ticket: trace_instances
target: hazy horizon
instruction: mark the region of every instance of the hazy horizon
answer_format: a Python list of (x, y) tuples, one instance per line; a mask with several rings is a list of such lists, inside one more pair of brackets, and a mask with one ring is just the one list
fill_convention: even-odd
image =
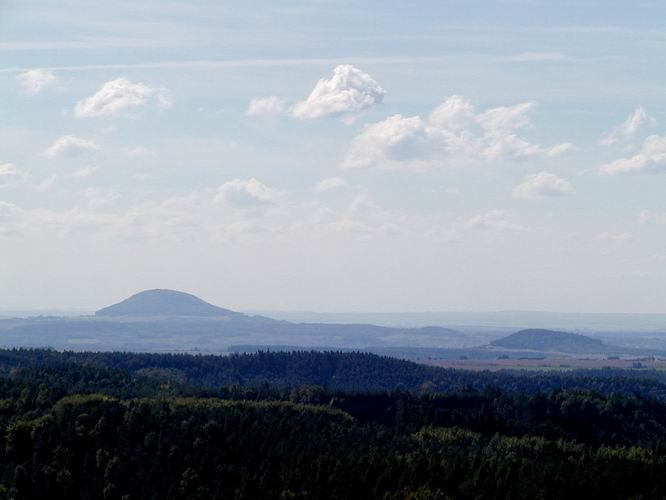
[(78, 315), (93, 314), (98, 310), (143, 292), (151, 290), (173, 290), (195, 296), (211, 304), (247, 314), (291, 314), (354, 315), (426, 315), (430, 314), (473, 315), (513, 314), (538, 315), (605, 316), (666, 316), (666, 312), (614, 311), (571, 311), (559, 310), (517, 309), (476, 310), (416, 309), (411, 310), (405, 309), (386, 310), (374, 309), (310, 309), (297, 308), (291, 309), (268, 309), (252, 307), (235, 309), (223, 303), (218, 303), (191, 291), (170, 289), (161, 287), (156, 289), (144, 289), (111, 299), (109, 303), (100, 304), (91, 308), (77, 307), (59, 308), (46, 305), (39, 305), (35, 307), (6, 307), (0, 303), (0, 316), (13, 312), (27, 314), (32, 312), (71, 315)]

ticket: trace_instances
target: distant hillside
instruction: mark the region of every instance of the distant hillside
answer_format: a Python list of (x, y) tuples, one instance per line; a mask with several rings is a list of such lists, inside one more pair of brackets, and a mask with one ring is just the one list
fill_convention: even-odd
[(527, 329), (512, 334), (506, 337), (491, 342), (492, 346), (514, 349), (525, 349), (548, 352), (587, 353), (605, 353), (614, 347), (603, 344), (601, 340), (592, 338), (582, 335), (565, 332), (541, 329)]
[(189, 316), (193, 317), (242, 316), (242, 314), (212, 305), (191, 294), (171, 290), (155, 289), (138, 293), (121, 302), (99, 310), (94, 315), (99, 316)]

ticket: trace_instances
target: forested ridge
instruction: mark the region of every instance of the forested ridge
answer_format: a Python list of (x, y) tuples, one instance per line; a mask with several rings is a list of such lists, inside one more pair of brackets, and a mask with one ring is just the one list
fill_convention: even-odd
[(619, 498), (663, 498), (666, 494), (666, 394), (657, 374), (606, 370), (597, 372), (525, 375), (447, 370), (361, 353), (263, 353), (230, 357), (108, 353), (63, 353), (45, 350), (2, 350), (0, 358), (0, 493), (6, 498), (565, 498), (588, 497)]
[(583, 389), (605, 394), (639, 394), (666, 401), (666, 373), (655, 370), (631, 370), (611, 368), (550, 372), (502, 371), (498, 372), (449, 369), (428, 366), (409, 361), (362, 352), (328, 352), (310, 351), (288, 352), (261, 352), (254, 354), (236, 354), (229, 356), (107, 352), (61, 352), (53, 350), (12, 349), (6, 350), (0, 349), (0, 374), (13, 370), (56, 369), (73, 365), (82, 367), (86, 370), (120, 370), (127, 376), (137, 380), (152, 379), (184, 387), (203, 389), (216, 389), (223, 386), (258, 387), (267, 384), (273, 387), (289, 388), (307, 384), (320, 385), (332, 390), (355, 391), (390, 391), (398, 389), (411, 391), (448, 392), (463, 390), (482, 390), (490, 385), (506, 392), (536, 394), (558, 389)]

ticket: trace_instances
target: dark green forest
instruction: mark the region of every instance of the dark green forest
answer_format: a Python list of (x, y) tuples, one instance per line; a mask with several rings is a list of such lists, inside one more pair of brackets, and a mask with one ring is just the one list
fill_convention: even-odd
[(2, 498), (414, 498), (663, 498), (666, 494), (666, 384), (659, 372), (613, 370), (547, 373), (473, 372), (435, 368), (365, 353), (279, 352), (224, 357), (175, 354), (82, 353), (43, 350), (1, 350), (0, 357), (0, 494)]

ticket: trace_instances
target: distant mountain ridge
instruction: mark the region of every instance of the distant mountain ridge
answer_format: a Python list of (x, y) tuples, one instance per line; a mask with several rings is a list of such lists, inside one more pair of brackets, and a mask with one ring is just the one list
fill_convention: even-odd
[(143, 291), (115, 304), (100, 309), (92, 316), (64, 317), (39, 317), (0, 319), (0, 345), (16, 347), (48, 347), (58, 349), (79, 349), (101, 351), (185, 352), (227, 352), (230, 347), (236, 345), (290, 345), (309, 349), (324, 346), (339, 349), (364, 349), (370, 346), (393, 347), (407, 345), (414, 347), (434, 347), (444, 344), (465, 342), (466, 335), (458, 331), (442, 327), (407, 328), (401, 327), (385, 327), (369, 324), (341, 324), (293, 323), (262, 316), (244, 314), (208, 303), (191, 294), (170, 290), (156, 289)]
[(236, 317), (245, 316), (240, 313), (212, 305), (191, 294), (167, 289), (154, 289), (140, 292), (118, 303), (96, 311), (95, 316), (102, 317), (110, 317), (137, 316), (141, 317), (162, 316), (213, 317)]

